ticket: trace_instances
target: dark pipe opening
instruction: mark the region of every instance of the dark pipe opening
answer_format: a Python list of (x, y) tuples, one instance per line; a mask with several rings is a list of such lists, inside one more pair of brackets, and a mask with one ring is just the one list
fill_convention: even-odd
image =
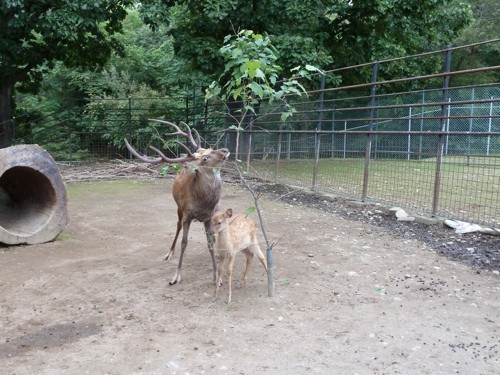
[(51, 217), (56, 207), (56, 192), (49, 179), (43, 174), (38, 171), (28, 167), (22, 167), (18, 166), (7, 170), (0, 177), (0, 226), (9, 232), (16, 235), (28, 235), (36, 233), (45, 226), (47, 222)]

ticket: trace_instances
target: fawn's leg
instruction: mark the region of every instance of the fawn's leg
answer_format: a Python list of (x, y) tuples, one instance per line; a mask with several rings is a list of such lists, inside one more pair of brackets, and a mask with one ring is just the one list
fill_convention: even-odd
[(247, 281), (248, 273), (252, 263), (254, 257), (254, 253), (252, 252), (251, 247), (248, 247), (241, 251), (245, 254), (246, 258), (246, 266), (243, 277), (242, 282), (243, 280), (243, 285), (246, 286), (247, 285)]
[(218, 249), (217, 251), (218, 257), (218, 264), (216, 270), (216, 278), (214, 294), (214, 299), (216, 299), (218, 295), (219, 291), (219, 287), (220, 287), (223, 274), (223, 270), (225, 259), (225, 252)]
[(252, 246), (252, 247), (254, 254), (256, 254), (261, 263), (264, 267), (266, 271), (267, 274), (268, 272), (268, 268), (267, 261), (260, 248), (257, 242), (255, 242)]
[(232, 292), (232, 277), (234, 261), (234, 255), (232, 252), (228, 252), (228, 297), (227, 302), (228, 304), (231, 302)]

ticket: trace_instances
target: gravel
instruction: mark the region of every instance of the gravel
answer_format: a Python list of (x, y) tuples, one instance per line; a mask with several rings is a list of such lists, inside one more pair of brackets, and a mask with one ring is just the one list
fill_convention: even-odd
[(359, 205), (355, 207), (348, 205), (346, 199), (326, 200), (321, 195), (306, 193), (288, 186), (277, 184), (267, 184), (263, 183), (254, 187), (258, 192), (272, 195), (289, 204), (302, 205), (318, 209), (346, 219), (367, 223), (383, 228), (394, 235), (404, 238), (417, 239), (427, 244), (438, 253), (451, 259), (462, 262), (474, 268), (479, 273), (483, 270), (491, 271), (495, 274), (500, 275), (500, 237), (477, 232), (462, 234), (457, 234), (452, 229), (445, 226), (440, 222), (433, 225), (428, 225), (413, 221), (409, 222), (397, 221), (395, 215), (387, 210), (378, 206), (367, 204)]

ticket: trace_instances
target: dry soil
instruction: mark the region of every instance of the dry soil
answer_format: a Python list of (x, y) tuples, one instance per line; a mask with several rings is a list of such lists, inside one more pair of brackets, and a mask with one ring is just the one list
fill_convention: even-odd
[[(276, 290), (273, 298), (267, 297), (267, 277), (259, 262), (255, 261), (245, 288), (235, 281), (232, 304), (225, 305), (226, 283), (222, 286), (220, 298), (214, 302), (211, 264), (201, 223), (193, 222), (180, 285), (167, 285), (177, 266), (178, 254), (168, 262), (163, 260), (173, 238), (176, 220), (176, 208), (171, 195), (171, 179), (151, 181), (117, 181), (81, 182), (68, 185), (70, 224), (56, 241), (39, 245), (0, 248), (0, 366), (2, 374), (445, 374), (499, 374), (500, 322), (499, 277), (490, 270), (480, 270), (441, 255), (427, 242), (415, 237), (399, 236), (381, 226), (342, 217), (333, 213), (264, 195), (260, 201), (274, 248)], [(248, 192), (235, 184), (225, 184), (220, 206), (242, 212), (254, 204)], [(244, 255), (236, 257), (235, 274), (239, 278), (243, 271)], [(260, 244), (266, 248), (261, 233)]]

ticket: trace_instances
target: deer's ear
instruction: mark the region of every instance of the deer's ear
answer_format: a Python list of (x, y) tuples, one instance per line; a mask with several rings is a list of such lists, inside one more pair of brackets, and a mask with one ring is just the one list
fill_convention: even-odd
[(226, 216), (229, 217), (227, 218), (232, 217), (233, 213), (232, 209), (230, 208), (229, 207), (226, 211)]

